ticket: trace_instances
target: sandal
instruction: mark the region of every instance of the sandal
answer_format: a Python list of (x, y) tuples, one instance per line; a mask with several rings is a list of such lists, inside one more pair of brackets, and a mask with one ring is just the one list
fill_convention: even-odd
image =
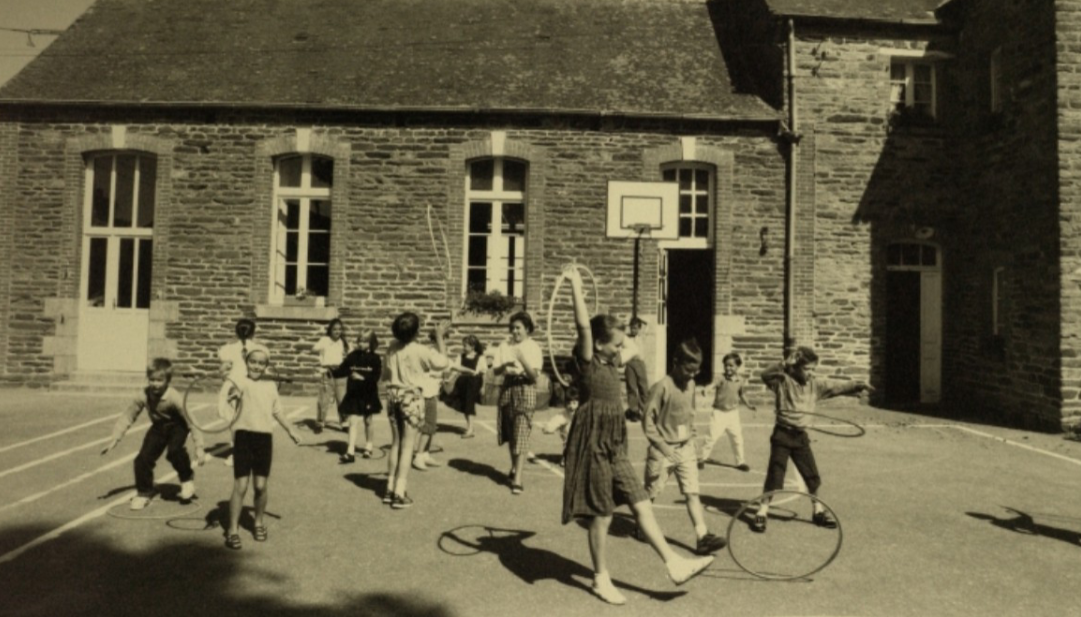
[(236, 534), (228, 534), (226, 540), (225, 545), (229, 548), (233, 550), (238, 550), (242, 548), (242, 544), (240, 536)]
[(260, 542), (265, 542), (268, 538), (268, 529), (264, 526), (256, 526), (253, 531), (253, 536), (255, 541)]

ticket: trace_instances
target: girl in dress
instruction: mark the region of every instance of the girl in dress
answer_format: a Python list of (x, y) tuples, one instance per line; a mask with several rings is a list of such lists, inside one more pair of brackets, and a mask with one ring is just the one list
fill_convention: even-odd
[(383, 407), (379, 397), (378, 383), (382, 373), (382, 362), (376, 351), (380, 342), (374, 330), (368, 330), (357, 337), (355, 349), (346, 357), (341, 366), (341, 371), (348, 374), (346, 392), (339, 405), (339, 413), (342, 423), (348, 425), (348, 445), (339, 460), (343, 463), (351, 463), (355, 461), (354, 452), (362, 417), (366, 441), (364, 447), (360, 452), (364, 458), (371, 458), (373, 454), (373, 439), (372, 416), (380, 413)]
[(459, 409), (466, 419), (466, 426), (461, 438), (466, 439), (475, 437), (473, 427), (473, 419), (476, 414), (476, 406), (481, 397), (484, 379), (484, 374), (487, 370), (487, 364), (484, 357), (484, 346), (475, 335), (468, 335), (463, 338), (463, 351), (460, 357), (460, 367), (473, 370), (473, 375), (466, 372), (458, 377), (455, 383), (455, 398)]
[(590, 321), (584, 299), (580, 274), (574, 265), (568, 265), (562, 273), (571, 283), (578, 338), (575, 353), (580, 369), (578, 384), (580, 405), (574, 416), (565, 447), (565, 477), (562, 518), (564, 525), (576, 517), (589, 519), (588, 539), (595, 575), (592, 592), (601, 599), (612, 604), (623, 604), (627, 600), (615, 587), (609, 574), (606, 553), (607, 536), (615, 506), (622, 504), (629, 506), (647, 541), (666, 564), (668, 575), (675, 584), (682, 584), (708, 567), (714, 561), (712, 556), (690, 559), (678, 556), (670, 547), (656, 521), (649, 496), (628, 458), (625, 412), (621, 399), (621, 384), (617, 365), (624, 334), (618, 321), (610, 315), (597, 315)]

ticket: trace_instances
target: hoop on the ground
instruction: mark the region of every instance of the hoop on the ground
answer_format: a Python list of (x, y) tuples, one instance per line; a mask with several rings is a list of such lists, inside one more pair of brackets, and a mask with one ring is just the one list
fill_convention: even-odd
[[(782, 489), (765, 493), (743, 505), (731, 519), (726, 532), (729, 554), (736, 565), (749, 574), (766, 580), (785, 581), (808, 578), (824, 569), (834, 561), (840, 552), (843, 541), (843, 534), (841, 522), (835, 511), (815, 495), (803, 492)], [(796, 498), (806, 498), (810, 503), (810, 511), (807, 518), (801, 518), (797, 511), (794, 518), (767, 517), (767, 532), (759, 534), (747, 529), (747, 534), (761, 539), (779, 535), (778, 527), (785, 529), (797, 529), (797, 525), (806, 525), (808, 530), (818, 530), (835, 533), (836, 539), (832, 542), (826, 537), (819, 543), (825, 556), (819, 563), (801, 569), (799, 573), (787, 573), (758, 569), (747, 564), (748, 555), (744, 554), (742, 560), (739, 555), (741, 542), (737, 541), (734, 532), (737, 526), (746, 527), (764, 500), (770, 500), (782, 494), (795, 494)], [(802, 549), (807, 547), (809, 536), (799, 537), (796, 533), (785, 534), (783, 540), (788, 543), (779, 545), (778, 552), (784, 551), (791, 561), (791, 556), (808, 553)], [(812, 518), (815, 504), (819, 505), (836, 521), (836, 529), (824, 529), (813, 524)], [(762, 547), (758, 547), (757, 555), (763, 553)], [(786, 561), (782, 555), (779, 560)]]
[[(133, 512), (145, 512), (143, 511), (131, 511), (127, 502), (118, 504), (107, 511), (110, 516), (118, 519), (129, 520), (168, 520), (186, 517), (200, 510), (202, 506), (199, 502), (193, 500), (180, 511), (153, 515), (151, 514), (123, 514), (122, 511)], [(151, 500), (166, 503), (172, 503), (159, 500)]]
[[(238, 419), (242, 409), (239, 387), (233, 380), (227, 377), (223, 378), (222, 383), (217, 392), (217, 397), (209, 408), (210, 412), (204, 412), (199, 408), (189, 407), (188, 403), (191, 393), (200, 389), (196, 386), (202, 386), (212, 382), (207, 376), (200, 376), (193, 380), (184, 391), (182, 406), (184, 412), (191, 424), (202, 433), (220, 433), (231, 429)], [(232, 409), (231, 416), (222, 406)]]
[(197, 532), (202, 532), (215, 530), (219, 530), (223, 527), (220, 520), (211, 520), (210, 517), (214, 515), (214, 510), (206, 517), (201, 518), (195, 517), (183, 517), (171, 518), (166, 521), (166, 526), (170, 528), (182, 531)]
[[(565, 387), (569, 387), (569, 383), (562, 375), (559, 370), (554, 351), (553, 327), (554, 309), (555, 303), (562, 285), (566, 278), (562, 273), (558, 277), (549, 300), (546, 330), (549, 356), (552, 366), (553, 374), (559, 383)], [(577, 269), (589, 275), (593, 292), (593, 309), (592, 314), (596, 315), (599, 311), (599, 294), (597, 282), (594, 274), (584, 265), (572, 263)]]
[[(812, 412), (796, 411), (792, 410), (792, 413), (799, 413), (829, 422), (826, 424), (812, 424), (806, 427), (806, 430), (812, 430), (819, 433), (836, 437), (851, 438), (863, 437), (866, 433), (866, 429), (856, 422), (816, 412)], [(843, 426), (833, 426), (828, 423), (835, 423)]]

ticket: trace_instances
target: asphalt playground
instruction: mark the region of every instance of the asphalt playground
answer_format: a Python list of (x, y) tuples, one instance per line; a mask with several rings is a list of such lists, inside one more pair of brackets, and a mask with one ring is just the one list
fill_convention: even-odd
[[(814, 432), (814, 447), (824, 482), (820, 495), (841, 521), (840, 534), (806, 524), (809, 503), (794, 493), (774, 510), (766, 535), (754, 536), (734, 514), (761, 491), (771, 420), (769, 411), (742, 411), (750, 473), (736, 470), (723, 439), (713, 451), (722, 462), (702, 470), (702, 498), (712, 532), (730, 534), (734, 552), (721, 551), (710, 569), (680, 588), (672, 585), (651, 549), (634, 539), (628, 511), (616, 514), (609, 545), (612, 577), (629, 600), (622, 608), (604, 604), (590, 594), (591, 569), (585, 531), (578, 524), (560, 525), (562, 471), (558, 464), (560, 438), (535, 431), (532, 447), (538, 458), (525, 469), (525, 493), (512, 496), (505, 481), (509, 456), (495, 441), (493, 408), (481, 407), (476, 439), (461, 439), (462, 416), (443, 407), (436, 456), (445, 466), (410, 476), (414, 507), (396, 512), (382, 504), (376, 493), (385, 481), (385, 459), (339, 464), (344, 432), (305, 433), (298, 448), (279, 430), (269, 488), (269, 541), (256, 544), (247, 518), (241, 551), (226, 549), (220, 524), (233, 482), (222, 445), (196, 473), (197, 499), (189, 505), (175, 500), (180, 484), (164, 458), (156, 468), (159, 498), (139, 514), (126, 509), (133, 490), (132, 462), (146, 429), (143, 417), (113, 453), (98, 455), (125, 400), (112, 396), (9, 389), (0, 391), (0, 615), (209, 615), (318, 616), (673, 615), (826, 616), (1081, 615), (1078, 575), (1081, 556), (1081, 443), (1052, 435), (877, 409), (848, 400), (823, 403), (823, 430), (851, 436), (850, 420), (866, 431), (860, 438)], [(657, 501), (657, 517), (675, 550), (688, 554), (695, 537), (674, 480)], [(314, 417), (314, 398), (285, 398), (285, 409), (294, 423)], [(631, 460), (644, 461), (645, 441), (632, 426)], [(376, 419), (378, 447), (389, 442), (384, 414)], [(811, 576), (797, 576), (826, 562), (841, 542), (834, 560)], [(791, 470), (788, 488), (800, 489)]]

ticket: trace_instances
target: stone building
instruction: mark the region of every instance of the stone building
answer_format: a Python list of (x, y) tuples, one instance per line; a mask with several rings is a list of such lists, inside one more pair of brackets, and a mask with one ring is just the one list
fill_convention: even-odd
[[(574, 258), (596, 273), (601, 309), (646, 319), (645, 351), (654, 376), (663, 371), (670, 343), (695, 335), (708, 352), (707, 375), (729, 349), (745, 353), (751, 371), (780, 357), (785, 342), (814, 345), (822, 355), (822, 373), (872, 380), (886, 405), (941, 405), (941, 414), (969, 411), (1053, 430), (1080, 411), (1081, 360), (1069, 344), (1081, 334), (1081, 254), (1072, 209), (1081, 206), (1072, 160), (1081, 123), (1075, 74), (1081, 2), (1016, 0), (814, 0), (325, 0), (315, 3), (256, 0), (102, 0), (0, 92), (0, 329), (0, 382), (40, 386), (139, 370), (149, 356), (167, 355), (194, 374), (210, 373), (237, 317), (256, 317), (282, 371), (315, 377), (310, 347), (329, 318), (340, 316), (351, 331), (370, 326), (386, 333), (392, 315), (408, 308), (496, 341), (502, 327), (460, 311), (467, 289), (496, 290), (519, 298), (545, 335), (550, 295), (562, 265)], [(680, 199), (678, 240), (609, 238), (606, 231), (608, 181), (675, 181)], [(552, 331), (558, 355), (568, 354), (572, 331), (566, 298), (558, 298)]]

